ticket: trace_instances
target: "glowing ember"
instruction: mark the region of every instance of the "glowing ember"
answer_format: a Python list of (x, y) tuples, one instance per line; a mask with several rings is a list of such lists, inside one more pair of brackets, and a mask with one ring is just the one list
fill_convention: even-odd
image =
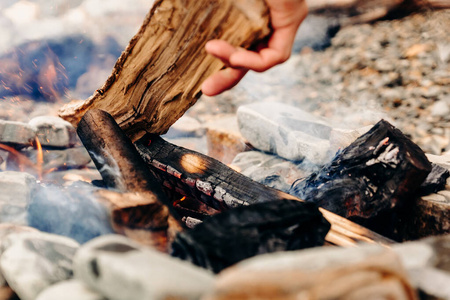
[(189, 154), (187, 154), (183, 155), (180, 160), (180, 163), (183, 169), (190, 173), (205, 173), (203, 172), (208, 169), (206, 164), (207, 162), (205, 161), (200, 157), (196, 155), (187, 153)]
[(185, 199), (186, 201), (186, 196), (183, 196), (182, 198), (173, 202), (173, 204), (174, 206), (184, 201)]

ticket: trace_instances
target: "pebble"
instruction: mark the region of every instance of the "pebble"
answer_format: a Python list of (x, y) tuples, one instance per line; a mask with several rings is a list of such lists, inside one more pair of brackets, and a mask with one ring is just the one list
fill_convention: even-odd
[(41, 117), (36, 117), (30, 120), (28, 124), (37, 129), (36, 133), (39, 140), (42, 146), (48, 146), (65, 148), (69, 148), (78, 142), (79, 142), (77, 134), (74, 127), (68, 122), (58, 117), (50, 116), (39, 116)]
[(33, 196), (38, 190), (38, 186), (35, 177), (29, 174), (22, 172), (6, 171), (0, 173), (0, 223), (11, 223), (19, 225), (27, 225), (28, 223), (27, 219), (28, 215), (27, 210)]
[(317, 164), (322, 164), (326, 162), (329, 157), (327, 153), (330, 147), (329, 140), (331, 129), (324, 121), (308, 113), (297, 108), (280, 103), (265, 102), (242, 106), (238, 109), (237, 114), (238, 122), (241, 134), (247, 139), (252, 146), (262, 151), (273, 153), (289, 160), (298, 161), (305, 159)]
[(9, 143), (23, 145), (30, 145), (34, 142), (36, 135), (36, 128), (28, 124), (20, 122), (0, 120), (0, 143)]
[(305, 177), (311, 173), (314, 169), (308, 169), (301, 165), (298, 165), (285, 159), (259, 151), (247, 151), (238, 154), (231, 163), (231, 166), (239, 171), (239, 172), (255, 181), (288, 193), (292, 184), (296, 180)]
[(78, 280), (72, 279), (70, 280), (62, 281), (50, 286), (44, 290), (39, 294), (35, 300), (62, 300), (60, 299), (69, 300), (107, 300), (106, 298), (90, 289), (84, 284)]
[(0, 267), (5, 278), (8, 284), (17, 294), (23, 300), (34, 300), (39, 293), (49, 286), (55, 283), (72, 277), (72, 259), (80, 244), (68, 238), (50, 234), (38, 232), (24, 232), (26, 233), (9, 234), (2, 242), (2, 246), (3, 252), (0, 258)]
[(31, 226), (43, 231), (72, 238), (80, 243), (84, 243), (98, 236), (108, 234), (114, 233), (110, 223), (110, 217), (108, 211), (105, 206), (95, 200), (93, 192), (97, 189), (86, 183), (80, 182), (67, 187), (60, 187), (51, 185), (42, 187), (33, 196), (28, 209), (28, 222)]
[(214, 279), (214, 275), (203, 269), (149, 248), (145, 248), (126, 238), (118, 235), (109, 235), (97, 238), (87, 243), (77, 252), (74, 262), (75, 278), (81, 281), (110, 300), (161, 299), (198, 299), (203, 295), (211, 290)]
[[(221, 272), (216, 281), (214, 292), (206, 299), (233, 299), (237, 298), (256, 299), (339, 299), (389, 298), (391, 294), (393, 299), (416, 299), (414, 296), (415, 292), (408, 282), (406, 274), (397, 255), (392, 251), (379, 246), (361, 246), (357, 248), (341, 248), (327, 247), (260, 255), (241, 262)], [(391, 280), (384, 280), (387, 276)]]

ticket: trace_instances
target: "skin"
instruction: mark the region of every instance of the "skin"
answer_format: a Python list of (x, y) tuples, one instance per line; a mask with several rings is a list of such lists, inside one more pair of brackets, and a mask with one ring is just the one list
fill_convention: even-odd
[(296, 33), (300, 25), (306, 16), (308, 12), (307, 6), (305, 0), (266, 0), (270, 12), (271, 24), (273, 31), (271, 36), (266, 44), (259, 45), (256, 51), (250, 51), (237, 47), (231, 45), (225, 41), (221, 40), (212, 40), (208, 42), (205, 47), (206, 52), (223, 61), (227, 67), (207, 78), (202, 85), (202, 91), (204, 95), (211, 96), (217, 95), (235, 86), (245, 75), (250, 70), (258, 72), (263, 72), (273, 67), (286, 61), (290, 56)]

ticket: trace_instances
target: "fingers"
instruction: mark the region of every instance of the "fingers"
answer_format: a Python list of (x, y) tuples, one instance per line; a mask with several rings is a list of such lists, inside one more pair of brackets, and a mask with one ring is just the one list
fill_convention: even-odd
[(219, 59), (220, 59), (227, 65), (229, 65), (229, 59), (232, 54), (238, 51), (236, 48), (227, 42), (223, 40), (211, 40), (206, 43), (205, 48), (205, 49), (207, 53), (212, 55)]
[(266, 48), (261, 49), (259, 52), (245, 51), (234, 51), (229, 58), (230, 65), (234, 67), (242, 67), (259, 72), (263, 72), (273, 67), (286, 61), (290, 56), (293, 42), (295, 38), (296, 30), (295, 28), (284, 28), (273, 32), (273, 33)]
[(204, 95), (210, 96), (214, 96), (219, 94), (233, 87), (244, 77), (248, 70), (246, 69), (242, 69), (226, 68), (216, 73), (209, 77), (203, 82), (202, 87), (202, 91)]

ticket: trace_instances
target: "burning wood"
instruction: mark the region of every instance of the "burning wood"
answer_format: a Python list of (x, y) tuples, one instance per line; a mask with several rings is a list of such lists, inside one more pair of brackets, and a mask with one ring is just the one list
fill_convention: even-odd
[[(168, 143), (158, 136), (152, 135), (147, 135), (135, 143), (138, 151), (165, 187), (176, 190), (180, 193), (196, 198), (221, 211), (240, 206), (285, 199), (303, 201), (298, 198), (258, 183), (226, 166), (218, 161), (202, 154)], [(386, 244), (392, 241), (324, 209), (320, 208), (321, 213), (332, 224), (331, 229), (326, 238), (328, 242), (338, 245), (354, 245), (358, 242), (377, 242)]]
[(60, 116), (77, 126), (81, 118), (89, 109), (96, 108), (109, 112), (115, 119), (123, 130), (134, 140), (143, 136), (146, 131), (160, 134), (165, 133), (168, 129), (200, 96), (200, 85), (210, 75), (221, 69), (224, 65), (221, 61), (207, 55), (204, 49), (206, 42), (212, 39), (224, 39), (236, 46), (249, 47), (269, 34), (269, 18), (265, 2), (261, 0), (180, 1), (168, 0), (157, 0), (139, 31), (118, 60), (111, 75), (102, 88), (96, 91), (94, 95), (84, 102), (65, 106), (60, 112)]
[(192, 262), (197, 265), (207, 268), (217, 273), (226, 268), (244, 259), (260, 254), (278, 251), (296, 250), (318, 246), (322, 246), (330, 226), (314, 204), (289, 200), (270, 201), (249, 206), (243, 206), (230, 210), (207, 219), (193, 229), (177, 235), (172, 245), (172, 255)]
[[(132, 199), (111, 197), (111, 195), (102, 195), (113, 206), (113, 217), (116, 223), (134, 227), (130, 223), (130, 219), (139, 223), (144, 222), (145, 227), (140, 224), (139, 228), (150, 229), (154, 231), (161, 230), (166, 230), (169, 225), (169, 215), (175, 216), (175, 221), (179, 219), (161, 188), (160, 185), (137, 152), (132, 143), (109, 114), (103, 111), (94, 109), (87, 112), (82, 119), (77, 129), (80, 138), (90, 155), (101, 175), (106, 186), (124, 192), (137, 193), (138, 201)], [(181, 225), (174, 221), (172, 230), (181, 230)], [(130, 217), (130, 210), (132, 210), (133, 217)]]
[(318, 172), (314, 173), (307, 178), (293, 185), (292, 193), (308, 201), (315, 202), (320, 206), (346, 218), (353, 218), (375, 227), (386, 228), (386, 212), (390, 217), (395, 209), (405, 204), (408, 199), (414, 199), (414, 194), (431, 170), (431, 165), (421, 149), (398, 130), (387, 122), (382, 120), (373, 127), (370, 131), (359, 138), (335, 157), (332, 161)]

